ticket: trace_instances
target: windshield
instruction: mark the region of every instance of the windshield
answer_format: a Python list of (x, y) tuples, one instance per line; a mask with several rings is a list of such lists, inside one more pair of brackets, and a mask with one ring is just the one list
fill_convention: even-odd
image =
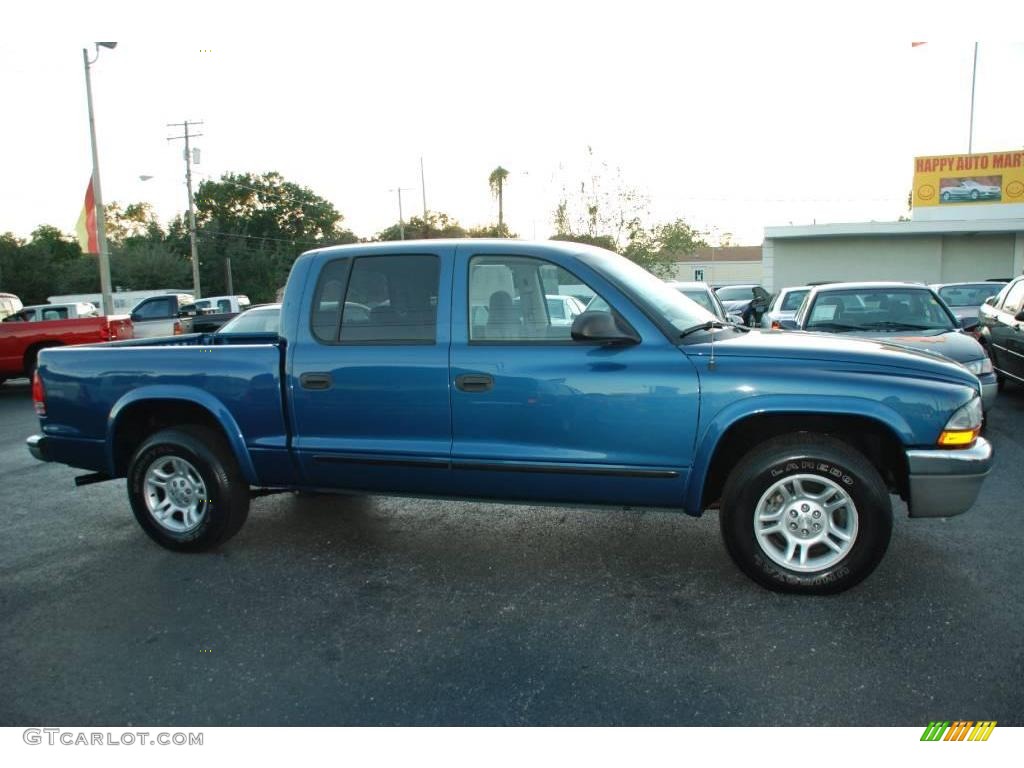
[(779, 311), (796, 311), (800, 306), (803, 300), (809, 292), (809, 289), (788, 292), (783, 299), (782, 304), (779, 308)]
[(952, 318), (930, 290), (923, 288), (871, 288), (828, 291), (817, 296), (804, 324), (805, 330), (816, 330), (846, 332), (868, 331), (951, 330), (956, 327)]
[(938, 292), (940, 297), (950, 306), (957, 307), (979, 307), (988, 298), (997, 294), (1002, 287), (999, 283), (990, 283), (992, 282), (966, 285), (953, 285), (940, 288)]
[(733, 301), (748, 300), (754, 298), (751, 286), (727, 286), (717, 289), (716, 293), (722, 301)]
[(257, 333), (268, 332), (277, 333), (279, 329), (280, 317), (280, 306), (249, 310), (239, 315), (229, 321), (219, 329), (217, 333)]
[[(580, 254), (584, 261), (619, 285), (622, 290), (649, 312), (680, 331), (705, 322), (719, 320), (715, 315), (682, 294), (676, 289), (629, 260), (611, 252), (594, 249)], [(587, 309), (597, 309), (593, 305)]]

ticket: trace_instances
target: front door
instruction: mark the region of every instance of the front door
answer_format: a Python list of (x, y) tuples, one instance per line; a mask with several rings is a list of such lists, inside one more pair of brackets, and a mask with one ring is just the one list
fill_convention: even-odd
[(1024, 306), (1024, 278), (1020, 278), (1006, 291), (1001, 305), (997, 307), (990, 330), (992, 351), (994, 358), (994, 365), (1003, 372), (1024, 382), (1024, 332), (1021, 321), (1016, 320), (1016, 316)]
[[(500, 244), (458, 245), (453, 293), (451, 372), (453, 442), (452, 455), (453, 481), (460, 495), (532, 500), (681, 506), (693, 448), (698, 410), (698, 377), (687, 357), (632, 304), (594, 271), (557, 254), (533, 255), (517, 247), (515, 254), (502, 254)], [(588, 301), (587, 311), (613, 311), (643, 339), (637, 344), (610, 346), (572, 340), (571, 321), (552, 316), (550, 307), (562, 295)]]
[(404, 251), (348, 251), (344, 256), (322, 261), (311, 299), (306, 300), (290, 358), (289, 386), (293, 413), (293, 449), (308, 486), (417, 493), (444, 493), (451, 443), (451, 421), (448, 388), (449, 306), (452, 248), (415, 245)]

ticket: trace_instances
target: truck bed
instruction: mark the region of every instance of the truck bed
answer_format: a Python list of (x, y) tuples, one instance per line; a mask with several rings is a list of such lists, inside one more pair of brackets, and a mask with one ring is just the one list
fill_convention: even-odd
[[(254, 464), (280, 462), (289, 444), (284, 414), (281, 366), (284, 344), (273, 334), (226, 336), (195, 334), (42, 350), (39, 359), (39, 372), (47, 395), (47, 418), (43, 433), (64, 439), (52, 441), (65, 455), (56, 460), (116, 477), (118, 459), (108, 451), (108, 431), (131, 422), (133, 402), (158, 399), (168, 411), (178, 407), (203, 408), (234, 428), (228, 439), (243, 441)], [(246, 474), (255, 474), (254, 467), (242, 467)]]

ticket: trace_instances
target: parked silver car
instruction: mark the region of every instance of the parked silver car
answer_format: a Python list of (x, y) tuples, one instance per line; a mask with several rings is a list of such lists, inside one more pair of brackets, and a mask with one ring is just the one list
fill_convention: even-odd
[(723, 321), (739, 324), (743, 324), (743, 319), (739, 314), (729, 313), (717, 294), (707, 283), (697, 281), (693, 282), (677, 281), (669, 283), (675, 289), (707, 310)]
[(987, 299), (998, 294), (1007, 283), (1004, 281), (978, 281), (974, 282), (935, 284), (928, 286), (936, 292), (939, 296), (962, 322), (976, 320), (979, 316), (979, 308), (985, 303)]
[(811, 290), (811, 286), (797, 286), (782, 288), (772, 300), (766, 313), (762, 316), (761, 327), (769, 329), (781, 329), (781, 320), (793, 320), (802, 302)]

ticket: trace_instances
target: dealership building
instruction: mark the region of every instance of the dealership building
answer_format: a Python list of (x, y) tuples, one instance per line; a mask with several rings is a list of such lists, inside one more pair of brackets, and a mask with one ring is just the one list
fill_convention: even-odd
[(758, 283), (772, 293), (781, 288), (830, 281), (904, 281), (916, 283), (952, 283), (968, 281), (1005, 280), (1024, 272), (1024, 151), (914, 158), (912, 213), (910, 220), (779, 226), (766, 226), (763, 245), (703, 249), (676, 265), (676, 280), (703, 281), (715, 285)]
[(1003, 220), (878, 222), (771, 227), (766, 228), (762, 251), (762, 284), (770, 293), (783, 287), (821, 281), (886, 280), (930, 283), (1004, 279), (1024, 273), (1024, 218)]
[(915, 158), (912, 220), (766, 227), (762, 246), (761, 283), (770, 292), (783, 287), (821, 281), (888, 280), (929, 283), (1005, 279), (1024, 273), (1024, 151)]

